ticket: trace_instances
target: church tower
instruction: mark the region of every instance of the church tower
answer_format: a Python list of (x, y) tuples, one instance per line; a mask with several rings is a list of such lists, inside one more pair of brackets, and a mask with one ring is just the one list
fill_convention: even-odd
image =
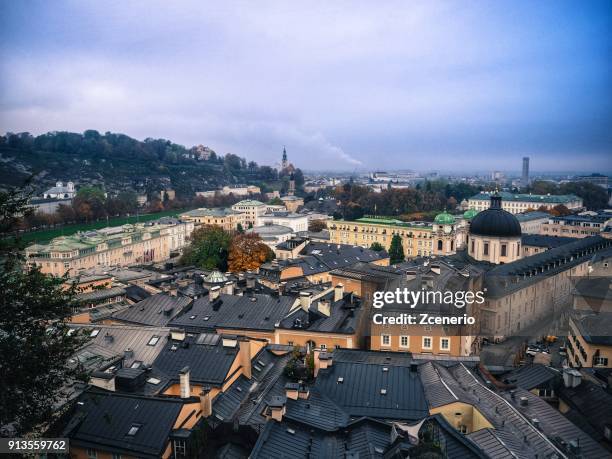
[(288, 163), (287, 154), (285, 147), (283, 149), (283, 154), (282, 158), (281, 167), (282, 169), (286, 169), (288, 167)]

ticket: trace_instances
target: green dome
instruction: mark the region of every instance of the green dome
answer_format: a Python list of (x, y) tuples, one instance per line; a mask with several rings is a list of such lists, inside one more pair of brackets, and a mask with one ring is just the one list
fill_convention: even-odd
[(478, 211), (474, 209), (468, 209), (468, 210), (464, 212), (463, 217), (466, 219), (471, 219), (478, 214)]
[(451, 225), (455, 223), (455, 221), (454, 217), (446, 212), (442, 212), (444, 213), (439, 214), (435, 217), (434, 222), (437, 224), (447, 225)]

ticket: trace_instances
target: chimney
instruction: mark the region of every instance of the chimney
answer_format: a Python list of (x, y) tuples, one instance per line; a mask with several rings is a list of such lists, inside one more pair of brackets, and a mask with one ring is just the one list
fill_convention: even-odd
[(334, 288), (334, 302), (340, 301), (343, 297), (344, 293), (344, 287), (342, 283), (338, 283)]
[(416, 278), (417, 272), (413, 270), (408, 270), (410, 271), (406, 271), (406, 280), (408, 281), (412, 280)]
[(519, 400), (520, 407), (521, 406), (527, 406), (528, 404), (528, 398), (525, 396), (521, 396)]
[(325, 369), (332, 366), (332, 354), (318, 350), (314, 350), (314, 366), (315, 364), (314, 373), (315, 378), (321, 369)]
[(286, 397), (282, 396), (273, 396), (268, 403), (267, 417), (268, 417), (277, 421), (280, 422), (286, 412)]
[(240, 363), (243, 369), (243, 373), (246, 378), (251, 379), (252, 375), (251, 357), (250, 342), (249, 338), (244, 338), (239, 341), (239, 355)]
[(170, 334), (170, 338), (175, 341), (184, 341), (185, 339), (185, 330), (177, 329), (175, 330), (171, 330)]
[(300, 302), (301, 308), (305, 310), (306, 312), (310, 308), (312, 300), (312, 293), (310, 292), (300, 292)]
[(128, 360), (134, 357), (134, 353), (132, 349), (128, 347), (128, 348), (125, 349), (124, 354), (124, 359)]
[(221, 287), (219, 286), (213, 286), (215, 287), (211, 287), (209, 291), (209, 301), (211, 302), (216, 299), (219, 298), (220, 292)]
[(441, 269), (440, 265), (436, 264), (432, 264), (430, 268), (432, 272), (439, 275), (441, 271)]
[(233, 295), (234, 293), (234, 286), (233, 282), (229, 281), (225, 283), (224, 293), (225, 293), (229, 295)]
[(179, 374), (180, 386), (180, 398), (189, 398), (191, 393), (190, 382), (190, 374), (189, 367), (187, 366), (181, 370)]
[(202, 413), (202, 416), (206, 418), (212, 415), (212, 402), (210, 393), (211, 391), (211, 387), (207, 385), (204, 385), (200, 394), (200, 401)]
[(285, 394), (287, 398), (288, 399), (297, 400), (299, 396), (299, 384), (297, 383), (293, 383), (289, 382), (285, 384)]
[(563, 371), (563, 379), (565, 387), (570, 388), (576, 387), (581, 384), (582, 374), (577, 370), (572, 368), (568, 368)]
[(89, 383), (93, 386), (99, 387), (108, 391), (115, 392), (115, 375), (112, 373), (97, 371), (98, 372), (93, 372), (90, 378)]
[(331, 306), (329, 301), (327, 300), (320, 300), (318, 304), (318, 312), (327, 317), (330, 317), (331, 313)]
[(255, 288), (255, 279), (252, 275), (248, 275), (246, 279), (246, 287), (251, 289)]
[(168, 292), (170, 296), (172, 296), (176, 297), (178, 292), (178, 288), (176, 284), (172, 284), (168, 289)]

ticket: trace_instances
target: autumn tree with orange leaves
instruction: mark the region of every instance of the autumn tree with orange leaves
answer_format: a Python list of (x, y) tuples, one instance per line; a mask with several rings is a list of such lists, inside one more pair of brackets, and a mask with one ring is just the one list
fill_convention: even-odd
[(229, 270), (232, 272), (238, 272), (258, 269), (264, 263), (274, 258), (274, 254), (270, 248), (262, 242), (261, 238), (256, 234), (236, 234), (233, 239), (230, 248), (228, 260)]

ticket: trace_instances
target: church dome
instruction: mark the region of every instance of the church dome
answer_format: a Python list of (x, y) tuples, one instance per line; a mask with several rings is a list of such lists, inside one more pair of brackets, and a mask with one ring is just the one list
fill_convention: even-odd
[(447, 212), (444, 212), (439, 214), (435, 217), (434, 221), (436, 224), (445, 225), (453, 225), (455, 222), (455, 218)]
[(496, 237), (520, 237), (522, 233), (520, 223), (514, 215), (502, 209), (501, 202), (501, 196), (496, 194), (491, 196), (491, 204), (489, 209), (479, 212), (471, 221), (469, 233), (474, 235)]
[(473, 218), (479, 213), (477, 210), (473, 209), (469, 209), (465, 211), (463, 215), (464, 218), (469, 220)]
[(210, 273), (204, 278), (204, 282), (211, 284), (224, 283), (228, 281), (228, 279), (224, 274), (217, 270), (214, 270)]

